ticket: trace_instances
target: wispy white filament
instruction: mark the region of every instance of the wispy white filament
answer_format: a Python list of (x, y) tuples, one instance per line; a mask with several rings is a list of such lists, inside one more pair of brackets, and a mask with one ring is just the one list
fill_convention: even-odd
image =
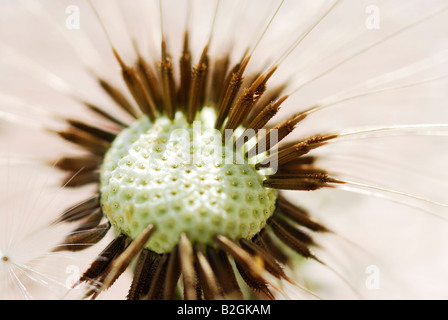
[(77, 54), (86, 66), (90, 66), (91, 67), (99, 65), (101, 63), (102, 59), (100, 55), (97, 51), (84, 33), (84, 29), (80, 28), (77, 33), (82, 33), (82, 37), (69, 37), (67, 32), (68, 30), (55, 20), (46, 9), (47, 9), (41, 2), (37, 1), (30, 1), (20, 0), (21, 4), (27, 9), (35, 16), (39, 19), (43, 20), (50, 26), (52, 30), (56, 30), (62, 37), (65, 41)]
[(81, 95), (79, 91), (62, 78), (53, 73), (28, 57), (10, 47), (4, 45), (0, 43), (0, 58), (5, 65), (14, 66), (20, 71), (31, 76), (64, 95), (71, 97), (80, 97)]
[(362, 139), (375, 137), (398, 136), (411, 136), (415, 135), (432, 136), (448, 136), (448, 124), (442, 123), (440, 124), (426, 124), (406, 125), (388, 126), (372, 127), (363, 129), (346, 131), (338, 133), (339, 137), (338, 137), (331, 141), (337, 141), (353, 139)]
[(390, 40), (407, 31), (418, 25), (423, 23), (448, 10), (448, 6), (443, 6), (437, 10), (426, 15), (420, 18), (393, 32), (379, 40), (361, 49), (348, 57), (337, 63), (325, 71), (310, 79), (308, 79), (292, 91), (295, 93), (317, 80), (325, 76), (339, 68), (355, 58), (380, 45), (385, 42)]
[[(446, 80), (448, 75), (442, 75), (430, 78), (423, 79), (409, 83), (383, 88), (375, 89), (390, 82), (397, 81), (412, 76), (414, 76), (420, 72), (425, 71), (431, 68), (439, 67), (448, 61), (448, 51), (444, 50), (433, 56), (413, 64), (366, 81), (334, 96), (317, 103), (315, 106), (306, 111), (307, 114), (311, 114), (320, 110), (351, 100), (371, 95), (399, 90), (427, 84), (438, 81)], [(363, 92), (355, 93), (364, 88), (369, 90)]]
[(448, 221), (448, 204), (434, 201), (415, 195), (382, 187), (370, 185), (358, 182), (343, 179), (345, 184), (335, 186), (339, 189), (375, 197), (394, 202), (423, 211), (441, 219), (446, 222)]

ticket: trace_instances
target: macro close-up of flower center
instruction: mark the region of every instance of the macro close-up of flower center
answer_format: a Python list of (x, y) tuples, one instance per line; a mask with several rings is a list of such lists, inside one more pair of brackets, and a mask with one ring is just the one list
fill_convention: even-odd
[[(103, 211), (111, 222), (113, 226), (133, 239), (137, 237), (149, 223), (157, 226), (146, 248), (159, 253), (170, 252), (177, 243), (181, 233), (186, 233), (191, 240), (205, 245), (211, 245), (215, 236), (220, 234), (227, 236), (233, 240), (250, 239), (264, 228), (266, 222), (273, 214), (276, 201), (276, 192), (263, 186), (264, 176), (254, 170), (254, 166), (247, 163), (240, 163), (233, 159), (233, 148), (226, 149), (218, 132), (212, 126), (216, 117), (213, 109), (202, 110), (196, 123), (196, 128), (204, 128), (199, 132), (193, 132), (194, 128), (188, 123), (182, 113), (178, 113), (174, 121), (160, 116), (153, 124), (145, 117), (137, 121), (118, 135), (106, 155), (102, 166), (101, 185), (101, 202)], [(244, 155), (240, 155), (237, 159), (244, 159)]]
[[(288, 279), (277, 259), (286, 261), (281, 248), (276, 248), (264, 229), (269, 225), (281, 241), (304, 257), (314, 257), (309, 248), (313, 238), (295, 227), (295, 223), (312, 231), (327, 231), (324, 227), (310, 219), (307, 213), (278, 195), (278, 189), (314, 190), (342, 182), (328, 176), (325, 171), (313, 166), (314, 158), (301, 157), (338, 135), (318, 135), (280, 148), (276, 147), (308, 113), (301, 112), (271, 128), (265, 127), (288, 96), (277, 90), (270, 94), (266, 101), (260, 101), (266, 92), (268, 79), (275, 73), (277, 65), (256, 75), (247, 89), (238, 94), (243, 84), (244, 72), (251, 58), (249, 54), (227, 72), (229, 66), (213, 65), (208, 56), (208, 43), (204, 48), (199, 62), (195, 67), (189, 60), (188, 30), (184, 36), (180, 83), (175, 83), (171, 63), (164, 38), (161, 45), (160, 80), (147, 61), (140, 56), (133, 67), (128, 67), (114, 47), (113, 52), (122, 70), (122, 77), (139, 108), (135, 110), (119, 91), (103, 79), (99, 79), (101, 86), (120, 106), (136, 120), (116, 134), (70, 119), (70, 130), (55, 132), (63, 138), (90, 151), (91, 155), (83, 158), (64, 158), (55, 165), (61, 169), (74, 172), (64, 184), (78, 187), (93, 182), (99, 183), (99, 195), (62, 214), (61, 221), (73, 221), (87, 218), (87, 224), (66, 238), (66, 243), (56, 250), (78, 251), (86, 247), (82, 244), (100, 241), (111, 227), (118, 235), (85, 273), (79, 281), (98, 281), (99, 287), (88, 293), (95, 296), (114, 282), (135, 258), (139, 256), (133, 282), (127, 298), (169, 299), (174, 297), (178, 280), (182, 275), (183, 296), (188, 299), (205, 297), (210, 299), (243, 297), (227, 255), (233, 259), (239, 274), (251, 289), (273, 299), (266, 273), (278, 279)], [(209, 92), (207, 84), (209, 74), (215, 82)], [(108, 221), (99, 225), (102, 214)], [(79, 176), (75, 169), (81, 169)]]
[[(5, 73), (0, 78), (0, 141), (5, 152), (1, 159), (5, 209), (0, 217), (5, 226), (0, 244), (0, 288), (30, 299), (35, 285), (61, 298), (99, 299), (118, 296), (131, 300), (174, 300), (269, 299), (338, 297), (361, 298), (365, 291), (378, 298), (394, 284), (424, 272), (427, 278), (408, 291), (425, 295), (424, 287), (431, 293), (429, 269), (413, 263), (444, 271), (447, 242), (443, 239), (448, 225), (437, 221), (448, 217), (446, 196), (448, 116), (447, 110), (448, 44), (446, 33), (448, 7), (442, 0), (389, 2), (341, 0), (298, 1), (292, 0), (179, 0), (103, 1), (21, 1), (19, 6), (5, 1), (3, 19), (15, 27), (1, 35), (0, 46)], [(31, 183), (31, 163), (48, 176)], [(386, 263), (398, 268), (399, 276), (386, 272)], [(20, 237), (14, 234), (23, 228), (16, 221), (29, 224)], [(38, 191), (38, 201), (31, 201), (31, 191)], [(44, 195), (52, 200), (40, 210)], [(22, 171), (26, 178), (11, 178)]]

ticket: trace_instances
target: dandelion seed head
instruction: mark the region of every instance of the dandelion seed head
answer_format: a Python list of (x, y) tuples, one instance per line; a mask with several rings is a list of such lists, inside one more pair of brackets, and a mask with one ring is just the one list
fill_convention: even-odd
[[(366, 21), (372, 22), (372, 1), (203, 1), (117, 2), (117, 6), (98, 0), (91, 7), (81, 4), (81, 29), (68, 30), (59, 22), (43, 27), (54, 16), (60, 17), (69, 1), (33, 7), (43, 34), (57, 30), (64, 45), (56, 41), (57, 50), (49, 50), (38, 37), (22, 36), (28, 26), (20, 25), (4, 38), (34, 58), (3, 48), (5, 65), (26, 74), (18, 87), (7, 77), (0, 79), (4, 88), (24, 100), (5, 99), (22, 108), (32, 101), (32, 113), (7, 107), (1, 118), (29, 127), (21, 132), (31, 152), (60, 159), (56, 167), (65, 174), (61, 182), (71, 192), (88, 191), (83, 201), (68, 201), (55, 220), (55, 227), (69, 226), (51, 253), (76, 256), (82, 249), (91, 248), (99, 254), (78, 281), (87, 284), (87, 296), (100, 297), (127, 270), (133, 270), (128, 299), (172, 299), (176, 287), (186, 299), (242, 298), (248, 286), (253, 297), (272, 298), (283, 293), (275, 281), (290, 280), (291, 274), (304, 276), (311, 289), (333, 296), (352, 297), (354, 291), (387, 297), (389, 286), (403, 274), (411, 288), (404, 293), (421, 296), (433, 291), (426, 285), (433, 270), (443, 270), (446, 259), (435, 260), (431, 253), (444, 251), (444, 224), (433, 225), (426, 215), (417, 219), (414, 214), (422, 211), (442, 216), (446, 213), (445, 140), (437, 130), (422, 137), (406, 131), (414, 124), (446, 123), (446, 34), (446, 11), (424, 19), (446, 3), (433, 0), (423, 6), (417, 1), (399, 1), (373, 6), (380, 11), (380, 28), (368, 29)], [(223, 151), (222, 136), (215, 137), (210, 131), (239, 128), (236, 139), (250, 125), (265, 129), (276, 128), (286, 137), (278, 144), (281, 164), (275, 174), (264, 170), (263, 153), (251, 157), (242, 151), (237, 155), (249, 164), (222, 164), (216, 150)], [(40, 233), (30, 241), (16, 241), (28, 246), (0, 247), (0, 271), (18, 262), (29, 264), (31, 253), (49, 252), (51, 233)], [(366, 254), (350, 255), (340, 248), (341, 242), (354, 246), (367, 243), (391, 264), (402, 255), (400, 274), (393, 279), (385, 277), (386, 265)], [(234, 102), (222, 109), (224, 78), (236, 64), (242, 64), (250, 53), (241, 78), (236, 78)], [(382, 289), (374, 292), (364, 286), (368, 264), (382, 270)], [(364, 135), (355, 126), (395, 127), (402, 137)], [(36, 144), (28, 136), (39, 127), (46, 139), (64, 138), (54, 144)], [(191, 133), (196, 115), (207, 132), (183, 140), (182, 128)], [(291, 297), (317, 297), (305, 288), (295, 285)], [(420, 283), (411, 282), (419, 272), (416, 263), (430, 265)], [(342, 132), (357, 132), (351, 141), (334, 138)], [(272, 70), (266, 82), (250, 91), (251, 86)], [(148, 86), (146, 68), (153, 70), (156, 81)], [(9, 146), (24, 153), (26, 143)], [(344, 275), (358, 285), (351, 291)], [(245, 144), (241, 137), (239, 144), (252, 147), (261, 140)], [(107, 237), (109, 229), (115, 229), (113, 241)], [(185, 90), (185, 83), (194, 84), (193, 89)], [(38, 95), (24, 94), (26, 87)], [(253, 100), (256, 109), (247, 113)], [(102, 238), (108, 238), (109, 245), (104, 247)], [(53, 36), (44, 39), (53, 45)], [(22, 291), (22, 296), (30, 297), (30, 292)], [(51, 108), (57, 113), (40, 112)], [(210, 109), (212, 118), (203, 117)]]

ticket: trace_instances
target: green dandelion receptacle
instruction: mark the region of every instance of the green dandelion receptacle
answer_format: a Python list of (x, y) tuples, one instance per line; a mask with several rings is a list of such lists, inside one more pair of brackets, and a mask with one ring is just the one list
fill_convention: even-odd
[(213, 108), (204, 108), (196, 118), (199, 125), (190, 125), (182, 113), (178, 113), (174, 122), (165, 117), (160, 117), (153, 123), (146, 117), (141, 118), (118, 135), (105, 156), (101, 173), (101, 203), (103, 211), (114, 227), (134, 240), (148, 224), (153, 224), (156, 228), (145, 248), (158, 253), (169, 253), (178, 242), (181, 233), (186, 233), (192, 241), (205, 245), (213, 245), (215, 235), (224, 235), (236, 241), (243, 239), (250, 239), (264, 228), (267, 221), (274, 213), (277, 195), (276, 191), (263, 186), (264, 175), (254, 169), (242, 155), (243, 151), (239, 151), (241, 162), (232, 161), (235, 150), (231, 144), (227, 149), (218, 131), (212, 129), (216, 119)]

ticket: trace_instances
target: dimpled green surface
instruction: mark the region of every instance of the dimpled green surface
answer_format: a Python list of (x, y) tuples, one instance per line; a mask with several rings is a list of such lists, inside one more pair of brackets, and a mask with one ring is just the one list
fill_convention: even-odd
[(101, 174), (101, 203), (103, 211), (116, 230), (125, 234), (133, 239), (150, 223), (157, 227), (145, 247), (158, 253), (170, 252), (177, 243), (181, 233), (186, 232), (193, 243), (212, 244), (215, 234), (222, 234), (236, 241), (242, 238), (250, 239), (264, 227), (268, 218), (273, 215), (277, 193), (273, 190), (264, 188), (262, 184), (263, 176), (256, 172), (252, 165), (241, 159), (232, 162), (224, 157), (231, 154), (231, 149), (222, 144), (221, 136), (213, 127), (216, 113), (210, 108), (203, 108), (193, 126), (188, 125), (182, 113), (178, 112), (174, 121), (160, 116), (153, 124), (144, 116), (119, 134), (105, 156)]

